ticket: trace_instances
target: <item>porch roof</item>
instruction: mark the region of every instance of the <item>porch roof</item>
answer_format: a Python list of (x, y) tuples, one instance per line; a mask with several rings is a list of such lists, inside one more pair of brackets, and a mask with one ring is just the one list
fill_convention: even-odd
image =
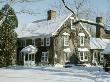
[(110, 43), (108, 43), (106, 47), (102, 53), (105, 54), (109, 54), (110, 56)]
[(21, 50), (22, 53), (29, 54), (35, 54), (37, 52), (37, 48), (31, 45), (30, 45), (26, 47)]
[(90, 49), (105, 49), (105, 47), (106, 47), (109, 42), (110, 44), (110, 39), (95, 38), (91, 37), (90, 40)]

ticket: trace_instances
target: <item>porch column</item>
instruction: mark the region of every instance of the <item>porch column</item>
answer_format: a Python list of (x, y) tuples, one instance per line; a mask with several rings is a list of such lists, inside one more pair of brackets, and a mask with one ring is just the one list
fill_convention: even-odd
[(34, 55), (34, 62), (35, 60), (35, 53)]
[(23, 59), (25, 65), (25, 55), (23, 53)]
[(18, 59), (20, 62), (21, 58), (21, 52), (19, 52), (19, 59)]
[(20, 57), (20, 61), (23, 61), (22, 55), (23, 55), (21, 52)]
[(31, 55), (31, 62), (32, 60), (32, 53)]
[(31, 54), (28, 54), (28, 62), (29, 60), (29, 55)]
[(25, 41), (25, 47), (26, 45), (26, 39)]

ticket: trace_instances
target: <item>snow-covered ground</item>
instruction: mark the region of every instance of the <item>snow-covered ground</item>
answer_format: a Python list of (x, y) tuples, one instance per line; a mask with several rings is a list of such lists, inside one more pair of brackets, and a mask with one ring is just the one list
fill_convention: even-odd
[(88, 67), (74, 66), (70, 68), (65, 68), (57, 66), (55, 67), (49, 66), (45, 66), (29, 67), (24, 67), (16, 66), (16, 67), (0, 68), (0, 82), (110, 82), (110, 73), (107, 73), (103, 71), (101, 67)]

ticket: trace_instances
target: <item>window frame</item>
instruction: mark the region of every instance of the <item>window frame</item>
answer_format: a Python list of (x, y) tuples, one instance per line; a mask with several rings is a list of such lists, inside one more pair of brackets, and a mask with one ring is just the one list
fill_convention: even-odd
[(69, 46), (69, 35), (64, 35), (64, 46)]
[(69, 62), (69, 55), (70, 53), (69, 52), (65, 52), (64, 57), (65, 55), (65, 62)]
[[(88, 61), (88, 57), (87, 52), (81, 52), (79, 52), (79, 57), (80, 61)], [(84, 58), (87, 56), (87, 59)], [(81, 53), (82, 53), (82, 57), (81, 54)]]
[(75, 21), (74, 17), (70, 17), (71, 29), (71, 30), (75, 30), (74, 25), (73, 27), (73, 22), (75, 22)]
[(80, 36), (80, 46), (84, 46), (84, 36)]
[(22, 40), (22, 46), (25, 47), (26, 47), (26, 40)]
[(42, 62), (48, 62), (49, 52), (42, 52), (41, 61)]
[(36, 44), (35, 39), (32, 39), (32, 45), (36, 46)]
[(44, 37), (41, 37), (41, 46), (44, 46)]
[(84, 46), (85, 42), (85, 35), (86, 34), (82, 33), (77, 34), (79, 35), (80, 42), (80, 46)]
[(50, 37), (47, 37), (46, 40), (46, 46), (50, 46)]
[(101, 51), (100, 54), (100, 62), (103, 62), (104, 60), (104, 54), (103, 56)]

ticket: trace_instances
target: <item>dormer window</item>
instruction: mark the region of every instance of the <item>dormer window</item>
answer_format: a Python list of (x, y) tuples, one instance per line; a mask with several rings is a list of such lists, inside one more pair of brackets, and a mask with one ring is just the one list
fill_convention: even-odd
[(65, 32), (63, 33), (64, 41), (64, 46), (69, 46), (69, 38), (70, 34)]
[(46, 38), (46, 46), (50, 46), (50, 38)]
[(84, 46), (84, 39), (85, 35), (86, 34), (82, 33), (77, 34), (79, 35), (80, 42), (80, 46)]

